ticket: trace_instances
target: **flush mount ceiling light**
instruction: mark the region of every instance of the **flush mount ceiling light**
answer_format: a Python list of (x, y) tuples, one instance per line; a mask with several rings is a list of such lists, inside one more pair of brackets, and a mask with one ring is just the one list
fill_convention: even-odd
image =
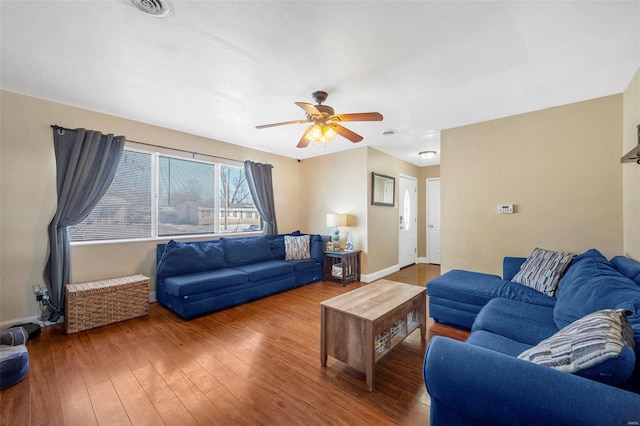
[(437, 153), (438, 152), (430, 150), (428, 151), (423, 151), (419, 153), (419, 156), (424, 159), (429, 160), (433, 158), (434, 158)]
[(135, 6), (140, 10), (150, 15), (157, 17), (166, 17), (171, 11), (168, 0), (131, 0), (131, 3)]

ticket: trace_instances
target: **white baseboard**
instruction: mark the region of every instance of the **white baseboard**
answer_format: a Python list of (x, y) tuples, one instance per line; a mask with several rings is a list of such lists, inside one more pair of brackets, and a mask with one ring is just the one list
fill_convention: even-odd
[(418, 256), (416, 264), (417, 263), (421, 264), (419, 263), (425, 264), (429, 263), (427, 257), (419, 257)]
[[(10, 320), (0, 322), (0, 330), (4, 330), (17, 324), (30, 323), (35, 323), (41, 326), (47, 326), (52, 324), (47, 322), (40, 321), (38, 315), (32, 316)], [(149, 292), (149, 303), (157, 302), (156, 296), (156, 292)]]
[(42, 325), (43, 323), (38, 320), (39, 316), (35, 315), (36, 316), (32, 316), (0, 322), (0, 330), (4, 330), (15, 325), (15, 324), (32, 323), (36, 323)]
[(394, 272), (396, 272), (400, 269), (398, 264), (392, 266), (379, 271), (374, 272), (370, 274), (361, 274), (361, 281), (364, 282), (369, 283), (388, 275)]

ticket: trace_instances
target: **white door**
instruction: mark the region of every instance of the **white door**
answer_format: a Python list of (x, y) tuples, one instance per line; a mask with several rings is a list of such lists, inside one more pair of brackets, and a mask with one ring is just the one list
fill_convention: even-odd
[(399, 267), (401, 268), (410, 265), (415, 264), (417, 259), (417, 180), (412, 177), (400, 175), (399, 184)]
[(440, 178), (435, 178), (433, 179), (427, 179), (427, 240), (428, 244), (427, 249), (427, 255), (428, 263), (440, 264), (440, 247), (441, 225), (440, 202)]

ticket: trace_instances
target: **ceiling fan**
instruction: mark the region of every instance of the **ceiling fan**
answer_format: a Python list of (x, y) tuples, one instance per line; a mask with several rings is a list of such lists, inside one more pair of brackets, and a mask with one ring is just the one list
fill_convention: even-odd
[(355, 143), (362, 141), (363, 137), (339, 124), (339, 122), (358, 121), (383, 121), (383, 116), (377, 112), (340, 114), (335, 114), (334, 109), (330, 106), (321, 104), (328, 98), (328, 93), (323, 91), (317, 91), (311, 94), (313, 98), (317, 103), (317, 105), (303, 102), (296, 102), (294, 103), (306, 112), (306, 119), (275, 123), (255, 126), (258, 129), (292, 124), (309, 123), (313, 123), (308, 127), (297, 145), (298, 148), (305, 148), (312, 142), (325, 143), (333, 138), (337, 134)]

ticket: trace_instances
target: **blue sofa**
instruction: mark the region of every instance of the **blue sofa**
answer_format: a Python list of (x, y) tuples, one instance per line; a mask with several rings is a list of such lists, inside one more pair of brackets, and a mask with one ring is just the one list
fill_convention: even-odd
[[(263, 297), (295, 287), (322, 280), (324, 240), (328, 238), (320, 235), (309, 235), (309, 258), (297, 260), (285, 260), (285, 234), (264, 236), (241, 238), (224, 238), (208, 241), (182, 242), (171, 241), (157, 245), (156, 296), (159, 303), (176, 313), (186, 320), (208, 313)], [(296, 232), (288, 235), (297, 237), (304, 235)]]
[[(622, 256), (608, 260), (594, 248), (573, 259), (559, 283), (554, 297), (533, 293), (520, 284), (510, 281), (526, 259), (520, 258), (506, 258), (504, 264), (504, 279), (495, 276), (464, 271), (451, 271), (427, 283), (431, 314), (437, 322), (461, 328), (471, 328), (471, 334), (465, 343), (438, 336), (431, 340), (424, 359), (424, 380), (431, 399), (431, 425), (493, 424), (541, 424), (619, 425), (640, 424), (640, 264)], [(625, 309), (632, 312), (628, 319), (634, 332), (635, 350), (627, 349), (627, 372), (622, 383), (609, 384), (616, 373), (615, 369), (570, 374), (519, 359), (518, 355), (554, 334), (567, 325), (591, 313), (603, 309)]]

